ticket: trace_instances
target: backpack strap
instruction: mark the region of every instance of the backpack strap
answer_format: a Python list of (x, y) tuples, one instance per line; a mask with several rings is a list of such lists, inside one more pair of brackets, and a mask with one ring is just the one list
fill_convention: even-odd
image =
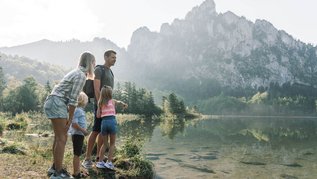
[(105, 77), (105, 69), (104, 65), (98, 65), (94, 68), (96, 68), (100, 67), (101, 71), (100, 84), (100, 91), (102, 87), (101, 82), (101, 80), (102, 82)]
[[(101, 77), (100, 81), (102, 81), (105, 77), (105, 66), (103, 65), (97, 65), (96, 67), (100, 66), (102, 72), (101, 73)], [(114, 75), (111, 69), (109, 68), (110, 71), (112, 75), (113, 78), (114, 76)], [(100, 90), (102, 88), (101, 84), (100, 86)]]
[(109, 69), (111, 73), (113, 78), (114, 78), (114, 75), (111, 69), (109, 67)]
[(101, 73), (100, 86), (100, 91), (102, 87), (101, 82), (102, 81), (104, 80), (105, 76), (105, 69), (104, 65), (100, 65), (101, 67)]

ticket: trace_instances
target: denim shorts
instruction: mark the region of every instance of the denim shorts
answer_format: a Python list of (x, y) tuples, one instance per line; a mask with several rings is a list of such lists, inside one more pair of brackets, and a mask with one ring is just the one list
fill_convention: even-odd
[(116, 117), (114, 116), (104, 116), (106, 117), (102, 117), (101, 127), (101, 131), (102, 135), (115, 134), (116, 134), (117, 130), (117, 124)]
[(49, 119), (55, 119), (60, 118), (67, 119), (68, 117), (67, 104), (65, 100), (63, 100), (63, 98), (57, 96), (51, 95), (49, 96), (48, 96), (44, 104), (44, 112)]

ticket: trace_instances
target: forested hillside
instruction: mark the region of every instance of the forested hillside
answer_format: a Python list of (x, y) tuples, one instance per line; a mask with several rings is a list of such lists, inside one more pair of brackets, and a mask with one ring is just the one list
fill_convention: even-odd
[(61, 80), (62, 78), (66, 72), (65, 68), (60, 66), (49, 64), (50, 63), (41, 62), (24, 57), (7, 55), (2, 53), (0, 53), (0, 67), (2, 67), (3, 73), (3, 74), (8, 81), (16, 79), (16, 80), (21, 81), (25, 79), (27, 77), (34, 77), (34, 79), (38, 82), (42, 84), (46, 84), (47, 81), (53, 82), (57, 80)]

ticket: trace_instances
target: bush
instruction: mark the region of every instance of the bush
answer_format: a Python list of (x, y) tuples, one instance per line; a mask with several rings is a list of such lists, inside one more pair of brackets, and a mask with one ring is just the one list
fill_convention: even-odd
[(16, 154), (20, 154), (25, 155), (26, 153), (21, 149), (22, 148), (14, 144), (11, 145), (7, 146), (5, 146), (2, 151), (4, 153)]
[(142, 145), (140, 143), (139, 145), (135, 142), (134, 142), (131, 140), (127, 140), (123, 145), (121, 148), (121, 150), (118, 150), (118, 153), (122, 155), (125, 158), (131, 158), (136, 156), (140, 154)]
[(6, 121), (10, 118), (12, 118), (11, 114), (0, 112), (0, 135), (1, 137), (6, 127)]
[(139, 157), (133, 157), (130, 161), (132, 164), (132, 169), (136, 171), (136, 173), (135, 171), (136, 176), (142, 176), (142, 178), (153, 178), (154, 174), (153, 169), (153, 164), (149, 161)]
[(268, 100), (268, 92), (265, 92), (261, 93), (259, 92), (257, 93), (253, 96), (252, 97), (250, 100), (250, 101), (247, 102), (250, 104), (262, 104), (267, 102)]
[(278, 98), (273, 100), (272, 102), (274, 107), (277, 112), (282, 113), (287, 113), (288, 111), (301, 112), (307, 112), (312, 113), (310, 112), (315, 112), (315, 103), (314, 99), (310, 99), (306, 97), (302, 96), (296, 96), (292, 97), (278, 97)]
[(124, 176), (134, 177), (141, 178), (153, 178), (154, 174), (153, 164), (148, 160), (141, 156), (141, 152), (142, 144), (137, 140), (127, 139), (120, 149), (117, 150), (116, 155), (117, 157), (114, 163), (119, 169), (119, 173)]
[(9, 130), (16, 130), (23, 129), (24, 128), (22, 124), (18, 122), (12, 122), (8, 124), (7, 123), (6, 129)]
[(21, 113), (23, 114), (18, 114), (14, 117), (13, 121), (9, 122), (6, 127), (7, 130), (18, 130), (23, 129), (21, 130), (26, 130), (26, 129), (28, 125), (28, 121), (32, 121), (28, 118), (28, 114), (26, 113)]

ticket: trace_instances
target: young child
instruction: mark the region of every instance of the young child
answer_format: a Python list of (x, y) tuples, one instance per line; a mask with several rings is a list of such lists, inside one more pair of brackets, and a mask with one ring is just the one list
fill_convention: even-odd
[(87, 96), (84, 92), (80, 92), (78, 99), (78, 105), (75, 110), (74, 115), (74, 116), (71, 127), (69, 132), (71, 133), (73, 145), (73, 151), (74, 155), (73, 160), (73, 177), (76, 178), (84, 178), (88, 176), (88, 173), (81, 172), (80, 169), (80, 158), (79, 158), (82, 153), (83, 142), (84, 140), (84, 136), (86, 136), (89, 134), (86, 129), (87, 127), (87, 123), (84, 109), (87, 104), (88, 100)]
[[(96, 164), (97, 169), (98, 168), (107, 168), (112, 170), (114, 169), (114, 165), (112, 163), (114, 150), (115, 148), (115, 144), (117, 128), (117, 123), (115, 115), (116, 115), (115, 107), (117, 103), (118, 104), (122, 105), (124, 109), (128, 107), (128, 105), (120, 101), (113, 99), (112, 98), (112, 88), (109, 86), (105, 86), (101, 88), (100, 97), (98, 102), (97, 117), (102, 117), (101, 130), (101, 135), (102, 133), (104, 143), (100, 151), (99, 156), (99, 160)], [(110, 143), (107, 162), (103, 162), (104, 158), (105, 148), (107, 147), (108, 143), (108, 135), (110, 138)]]

